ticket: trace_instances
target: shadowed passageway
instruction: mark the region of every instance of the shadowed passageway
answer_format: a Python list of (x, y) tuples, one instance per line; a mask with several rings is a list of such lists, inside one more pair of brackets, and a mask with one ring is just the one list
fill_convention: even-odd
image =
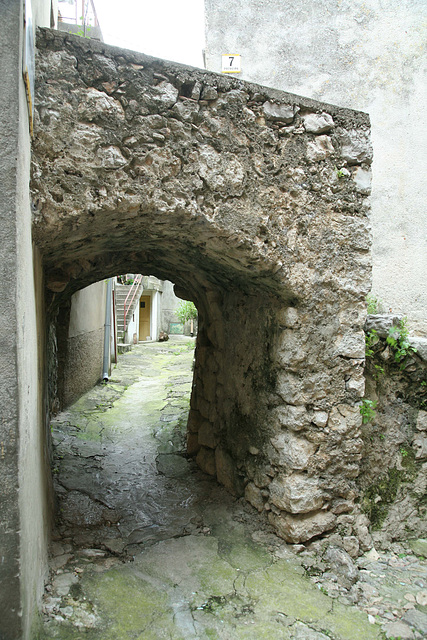
[(185, 456), (185, 437), (190, 398), (195, 339), (173, 336), (169, 342), (135, 345), (132, 352), (122, 355), (107, 384), (98, 385), (52, 421), (55, 447), (55, 478), (59, 500), (60, 532), (77, 540), (79, 545), (94, 546), (103, 545), (118, 553), (124, 552), (131, 557), (141, 544), (181, 534), (194, 513), (194, 503), (203, 498), (203, 484), (192, 486), (194, 463)]

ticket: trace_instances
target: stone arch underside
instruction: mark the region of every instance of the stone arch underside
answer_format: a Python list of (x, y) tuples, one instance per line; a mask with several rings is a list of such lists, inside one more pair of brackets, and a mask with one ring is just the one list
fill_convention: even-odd
[(290, 542), (304, 541), (333, 529), (340, 514), (350, 512), (357, 495), (356, 483), (362, 454), (361, 418), (357, 404), (363, 395), (365, 297), (370, 284), (370, 245), (366, 183), (371, 159), (368, 119), (366, 115), (57, 32), (41, 29), (38, 34), (37, 90), (32, 162), (33, 234), (44, 260), (45, 276), (51, 306), (63, 304), (77, 289), (120, 272), (148, 272), (176, 283), (178, 295), (194, 300), (200, 313), (194, 384), (188, 428), (188, 449), (205, 471), (215, 475), (233, 494), (243, 495), (260, 511), (265, 510), (278, 533)]

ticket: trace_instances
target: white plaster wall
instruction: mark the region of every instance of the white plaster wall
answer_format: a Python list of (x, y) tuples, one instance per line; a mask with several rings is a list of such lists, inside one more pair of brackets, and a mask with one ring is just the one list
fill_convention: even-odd
[(237, 77), (324, 101), (368, 112), (371, 118), (374, 155), (372, 193), (373, 271), (372, 292), (383, 300), (385, 310), (407, 314), (414, 333), (427, 334), (427, 218), (424, 201), (427, 187), (425, 166), (427, 85), (425, 75), (426, 64), (427, 6), (424, 0), (325, 0), (321, 2), (297, 0), (291, 3), (276, 0), (205, 0), (206, 18), (206, 63), (208, 69), (220, 72), (222, 53), (240, 53), (242, 57), (242, 73)]
[(139, 338), (139, 302), (135, 307), (133, 314), (128, 317), (126, 330), (127, 334), (127, 338), (126, 342), (133, 344), (133, 336), (136, 332), (137, 339), (146, 339), (144, 338)]
[(106, 289), (106, 281), (100, 281), (75, 293), (72, 297), (71, 302), (71, 306), (69, 330), (69, 338), (75, 337), (84, 333), (90, 332), (104, 327), (105, 319)]
[(163, 291), (161, 301), (161, 311), (159, 323), (160, 329), (162, 331), (169, 332), (169, 322), (179, 322), (178, 318), (175, 314), (175, 310), (181, 301), (181, 299), (176, 296), (174, 292), (174, 284), (169, 281), (163, 281)]
[(155, 341), (158, 339), (159, 332), (160, 318), (160, 307), (162, 298), (162, 294), (158, 290), (153, 291), (152, 295), (151, 318), (151, 339)]
[(54, 28), (57, 28), (58, 4), (57, 0), (31, 0), (33, 20), (35, 26), (44, 26), (48, 27), (52, 26), (51, 23), (51, 15), (54, 20)]

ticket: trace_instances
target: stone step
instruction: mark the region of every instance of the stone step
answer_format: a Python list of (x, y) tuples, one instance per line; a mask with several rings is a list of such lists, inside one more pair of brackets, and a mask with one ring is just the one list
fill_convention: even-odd
[(132, 347), (132, 344), (128, 343), (118, 343), (117, 346), (118, 353), (121, 354), (131, 351)]

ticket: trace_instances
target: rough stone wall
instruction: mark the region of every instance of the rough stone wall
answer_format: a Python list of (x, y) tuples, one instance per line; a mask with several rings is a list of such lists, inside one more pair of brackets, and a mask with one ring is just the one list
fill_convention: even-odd
[(395, 351), (386, 341), (389, 329), (393, 326), (398, 326), (401, 317), (390, 315), (368, 316), (366, 330), (371, 339), (370, 354), (366, 361), (366, 398), (376, 404), (372, 417), (362, 428), (364, 444), (362, 468), (359, 483), (362, 490), (360, 508), (369, 517), (374, 543), (387, 547), (392, 540), (427, 536), (427, 341), (412, 339), (411, 343), (417, 350), (396, 363)]
[(380, 2), (376, 0), (296, 0), (289, 2), (278, 0), (205, 0), (206, 28), (206, 66), (211, 71), (221, 71), (221, 54), (240, 53), (242, 57), (242, 79), (301, 94), (319, 100), (366, 111), (371, 119), (374, 154), (371, 209), (371, 219), (373, 235), (373, 292), (384, 301), (386, 311), (391, 308), (394, 313), (406, 313), (413, 328), (427, 336), (427, 280), (425, 276), (427, 247), (427, 219), (424, 202), (427, 185), (425, 175), (413, 168), (424, 166), (426, 119), (426, 47), (426, 5), (424, 0)]
[(337, 514), (350, 510), (356, 494), (362, 447), (358, 402), (363, 394), (365, 296), (370, 287), (370, 241), (365, 182), (372, 156), (366, 115), (44, 29), (38, 35), (38, 79), (32, 181), (35, 239), (43, 253), (51, 308), (65, 304), (73, 292), (90, 283), (119, 272), (149, 273), (175, 282), (177, 295), (197, 303), (200, 323), (197, 342), (195, 377), (189, 420), (189, 448), (202, 468), (232, 490), (267, 512), (280, 535), (291, 541), (306, 540), (334, 527)]
[(105, 283), (102, 281), (75, 293), (72, 297), (68, 327), (68, 333), (65, 348), (66, 357), (63, 362), (63, 367), (59, 373), (60, 379), (59, 383), (61, 390), (60, 402), (62, 406), (68, 406), (96, 384), (101, 379), (103, 358), (104, 338), (105, 304)]
[(67, 351), (67, 361), (63, 370), (61, 373), (63, 377), (63, 394), (60, 400), (62, 406), (66, 407), (74, 402), (84, 393), (98, 383), (101, 378), (103, 346), (104, 346), (104, 329), (98, 329), (96, 330), (82, 334), (68, 340)]

